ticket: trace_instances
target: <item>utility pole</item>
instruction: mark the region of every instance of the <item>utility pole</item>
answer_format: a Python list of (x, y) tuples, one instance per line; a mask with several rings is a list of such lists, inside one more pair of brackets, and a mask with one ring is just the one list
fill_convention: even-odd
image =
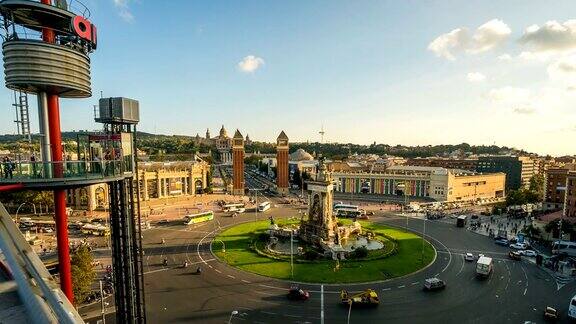
[(293, 247), (293, 231), (292, 229), (290, 234), (291, 256), (291, 260), (290, 258), (291, 266), (291, 278), (293, 279), (294, 276), (293, 271), (294, 273), (293, 254), (294, 254)]
[(103, 293), (102, 280), (99, 280), (100, 293), (101, 299), (101, 308), (102, 324), (105, 324), (105, 312), (104, 297)]

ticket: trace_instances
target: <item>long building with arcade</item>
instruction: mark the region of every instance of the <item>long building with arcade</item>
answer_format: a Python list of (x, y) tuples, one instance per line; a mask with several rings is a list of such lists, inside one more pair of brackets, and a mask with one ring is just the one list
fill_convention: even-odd
[(466, 201), (486, 199), (499, 199), (505, 197), (505, 173), (491, 173), (485, 174), (462, 170), (449, 169), (438, 167), (406, 166), (394, 166), (389, 168), (384, 172), (333, 172), (332, 176), (336, 181), (335, 191), (343, 193), (360, 193), (387, 196), (406, 196), (425, 200), (449, 202)]

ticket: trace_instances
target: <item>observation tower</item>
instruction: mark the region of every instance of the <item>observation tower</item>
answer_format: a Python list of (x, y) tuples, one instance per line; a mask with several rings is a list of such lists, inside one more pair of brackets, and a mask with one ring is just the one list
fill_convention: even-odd
[[(104, 123), (104, 132), (89, 135), (78, 141), (78, 160), (65, 159), (61, 136), (59, 98), (87, 98), (92, 96), (90, 76), (90, 55), (97, 47), (97, 29), (89, 20), (90, 11), (78, 1), (50, 0), (33, 1), (27, 0), (1, 0), (0, 13), (3, 19), (4, 39), (2, 47), (6, 88), (36, 95), (38, 99), (38, 110), (40, 141), (40, 161), (26, 160), (15, 161), (12, 178), (0, 179), (0, 192), (14, 190), (52, 190), (54, 194), (54, 203), (60, 283), (61, 289), (71, 303), (74, 299), (72, 285), (66, 207), (66, 190), (98, 183), (107, 183), (110, 189), (110, 218), (117, 323), (143, 323), (145, 319), (138, 196), (134, 192), (133, 178), (136, 168), (134, 137), (138, 114), (137, 101), (121, 98), (101, 99), (98, 121)], [(120, 118), (114, 118), (117, 112), (124, 113)]]

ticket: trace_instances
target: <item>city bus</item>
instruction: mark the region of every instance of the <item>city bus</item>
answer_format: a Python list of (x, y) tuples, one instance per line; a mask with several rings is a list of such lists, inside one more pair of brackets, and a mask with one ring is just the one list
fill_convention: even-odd
[(106, 226), (100, 225), (91, 224), (87, 224), (83, 226), (82, 225), (81, 232), (82, 234), (98, 236), (106, 236), (110, 235), (110, 228)]
[(241, 203), (236, 203), (238, 204), (227, 204), (222, 207), (224, 213), (225, 212), (244, 212), (245, 210), (245, 204)]
[(186, 225), (190, 225), (199, 223), (212, 220), (214, 219), (214, 215), (213, 211), (207, 211), (199, 213), (188, 215), (187, 214), (184, 218), (184, 224)]
[(364, 213), (360, 210), (344, 209), (339, 209), (336, 211), (336, 215), (337, 217), (350, 218), (361, 218), (361, 217), (363, 214)]
[(355, 205), (349, 205), (341, 203), (337, 203), (339, 204), (335, 204), (333, 209), (336, 213), (339, 209), (352, 210), (359, 210), (359, 206)]
[(574, 257), (576, 256), (576, 242), (565, 241), (559, 240), (561, 241), (556, 241), (553, 243), (552, 250), (552, 254), (559, 255), (566, 255)]
[(265, 201), (267, 202), (262, 202), (264, 203), (259, 204), (258, 209), (259, 212), (263, 212), (269, 209), (270, 209), (271, 205), (269, 201)]

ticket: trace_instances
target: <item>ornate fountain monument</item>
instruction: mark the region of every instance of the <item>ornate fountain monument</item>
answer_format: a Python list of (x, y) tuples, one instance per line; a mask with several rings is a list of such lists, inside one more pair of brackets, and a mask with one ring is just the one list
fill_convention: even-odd
[(316, 179), (307, 181), (308, 193), (309, 200), (308, 205), (309, 206), (307, 219), (302, 219), (299, 233), (301, 239), (309, 244), (318, 246), (327, 245), (340, 245), (340, 238), (338, 234), (337, 218), (333, 213), (333, 186), (330, 174), (326, 169), (323, 159), (320, 158), (318, 169), (316, 173)]

